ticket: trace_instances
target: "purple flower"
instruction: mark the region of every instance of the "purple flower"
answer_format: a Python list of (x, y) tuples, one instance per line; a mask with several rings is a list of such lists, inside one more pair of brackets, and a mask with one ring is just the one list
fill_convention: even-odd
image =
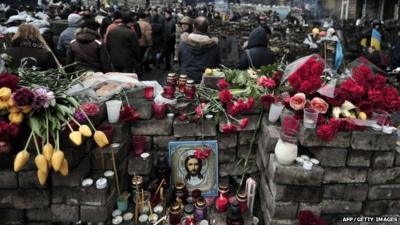
[(32, 105), (35, 96), (34, 95), (28, 88), (23, 87), (23, 88), (18, 89), (13, 96), (13, 98), (17, 106), (28, 106)]
[(76, 110), (74, 114), (74, 118), (80, 123), (84, 123), (86, 120), (86, 118), (82, 112), (78, 110)]

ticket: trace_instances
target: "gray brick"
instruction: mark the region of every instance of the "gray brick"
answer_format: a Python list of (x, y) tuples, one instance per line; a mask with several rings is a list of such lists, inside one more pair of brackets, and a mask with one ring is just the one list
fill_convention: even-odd
[(400, 199), (400, 185), (379, 185), (375, 186), (370, 186), (369, 188), (368, 199), (371, 200), (393, 200)]
[(9, 225), (13, 225), (22, 224), (24, 221), (24, 212), (23, 210), (15, 209), (0, 209), (0, 224)]
[(306, 147), (318, 147), (322, 146), (327, 147), (346, 148), (350, 147), (350, 143), (351, 133), (347, 132), (338, 132), (335, 136), (333, 140), (329, 142), (324, 141), (318, 138), (315, 133), (315, 129), (307, 129), (301, 128), (299, 134), (299, 138), (300, 144)]
[(115, 208), (116, 194), (115, 188), (114, 190), (111, 194), (107, 200), (106, 204), (103, 206), (92, 206), (82, 205), (80, 208), (80, 212), (81, 218), (80, 216), (81, 221), (86, 222), (104, 222), (108, 220), (111, 216), (112, 211)]
[(400, 154), (399, 151), (398, 153), (396, 149), (395, 156), (395, 161), (394, 166), (396, 167), (400, 167)]
[(366, 182), (367, 174), (367, 169), (357, 168), (325, 168), (325, 172), (323, 180), (324, 183), (361, 183)]
[(79, 206), (65, 205), (61, 204), (57, 205), (58, 204), (52, 204), (51, 207), (52, 221), (55, 222), (76, 222), (79, 220), (80, 216)]
[(41, 209), (30, 209), (26, 210), (26, 216), (28, 221), (50, 221), (52, 220), (52, 216), (51, 209), (49, 208), (45, 208)]
[(64, 156), (65, 158), (68, 162), (69, 169), (73, 169), (77, 167), (80, 164), (87, 154), (86, 149), (85, 150), (86, 145), (89, 145), (88, 141), (85, 140), (82, 144), (82, 147), (78, 149), (74, 148), (63, 148)]
[(296, 165), (290, 166), (284, 166), (279, 164), (272, 153), (270, 159), (268, 166), (268, 174), (270, 178), (274, 183), (279, 184), (299, 185), (306, 186), (321, 186), (322, 179), (323, 177), (324, 171), (320, 166), (316, 166), (310, 171), (305, 170), (300, 166)]
[(323, 198), (326, 199), (342, 199), (344, 195), (345, 187), (345, 185), (343, 184), (326, 184), (324, 185), (323, 186)]
[(117, 123), (110, 124), (107, 120), (101, 124), (100, 127), (105, 126), (109, 126), (113, 127), (113, 132), (112, 130), (113, 135), (111, 136), (113, 136), (112, 140), (109, 140), (110, 143), (120, 143), (127, 139), (130, 135), (129, 134), (129, 124), (122, 121), (120, 121)]
[[(237, 167), (237, 162), (232, 162), (234, 163), (230, 163), (220, 164), (219, 167), (219, 175), (220, 177), (231, 176), (237, 176), (241, 175), (244, 169), (243, 167), (243, 163), (238, 166)], [(256, 164), (255, 160), (249, 160), (248, 163), (246, 171), (245, 169), (245, 174), (252, 174), (258, 171), (258, 168)]]
[(275, 146), (278, 141), (280, 137), (280, 127), (271, 125), (267, 126), (263, 125), (262, 128), (262, 133), (261, 131), (257, 138), (257, 144), (261, 152), (262, 151), (267, 152), (269, 153), (274, 152)]
[(375, 169), (370, 169), (368, 175), (368, 183), (371, 184), (395, 184), (400, 183), (400, 167), (393, 167), (395, 168)]
[[(103, 170), (102, 165), (101, 154), (103, 154), (104, 159), (105, 169), (111, 170), (113, 169), (112, 160), (111, 148), (110, 145), (109, 146), (103, 149), (95, 148), (91, 155), (91, 165), (92, 169), (97, 170)], [(120, 142), (120, 148), (116, 149), (114, 149), (114, 154), (116, 162), (116, 164), (119, 164), (123, 162), (126, 158), (129, 152), (132, 152), (132, 148), (131, 139), (126, 138), (121, 144)]]
[(82, 195), (81, 191), (81, 187), (54, 187), (52, 190), (52, 204), (62, 204), (73, 205), (77, 205), (81, 204), (81, 199)]
[(296, 219), (275, 219), (271, 216), (269, 211), (266, 206), (266, 201), (261, 201), (262, 208), (263, 212), (262, 215), (263, 213), (264, 224), (273, 225), (298, 225), (298, 220)]
[(391, 151), (387, 152), (374, 152), (372, 159), (372, 167), (375, 168), (386, 168), (393, 167), (395, 157), (395, 153), (394, 151)]
[(45, 188), (49, 182), (49, 178), (48, 181), (44, 186), (40, 185), (37, 175), (37, 171), (35, 170), (33, 171), (22, 171), (18, 173), (18, 179), (20, 188), (28, 189), (31, 188)]
[(352, 135), (351, 142), (352, 148), (355, 149), (367, 150), (380, 151), (385, 151), (394, 150), (396, 145), (396, 135), (391, 135), (385, 134), (381, 132), (367, 131), (354, 131)]
[(219, 152), (218, 159), (220, 163), (232, 163), (236, 161), (236, 148), (229, 148), (225, 149), (219, 149)]
[(363, 210), (363, 215), (368, 216), (379, 216), (383, 215), (387, 212), (388, 206), (388, 201), (386, 200), (381, 200), (377, 201), (366, 201), (365, 206)]
[(175, 120), (173, 123), (174, 135), (176, 137), (180, 137), (201, 136), (216, 136), (216, 125), (214, 121), (212, 120), (204, 120), (204, 124), (202, 126), (202, 122), (197, 123), (193, 123), (186, 121)]
[(400, 214), (400, 201), (398, 200), (389, 200), (388, 203), (388, 209), (387, 213), (390, 214)]
[(135, 174), (147, 176), (151, 173), (152, 165), (152, 156), (147, 160), (143, 160), (142, 158), (138, 157), (134, 157), (129, 159), (128, 166), (128, 174), (133, 175)]
[[(130, 103), (132, 104), (133, 103), (141, 98), (144, 98), (145, 87), (143, 86), (137, 86), (127, 90), (125, 90), (125, 91)], [(153, 101), (148, 101), (151, 102)]]
[(369, 190), (368, 184), (362, 183), (364, 184), (347, 184), (345, 185), (344, 194), (343, 200), (350, 201), (364, 201), (367, 199), (368, 193), (368, 188)]
[(87, 177), (90, 171), (90, 158), (88, 155), (82, 162), (79, 166), (74, 169), (70, 170), (68, 176), (62, 176), (60, 173), (52, 172), (51, 176), (52, 180), (52, 186), (55, 187), (79, 187), (83, 178)]
[[(246, 159), (247, 156), (249, 151), (249, 145), (240, 145), (239, 147), (238, 145), (237, 156), (240, 159)], [(256, 155), (257, 147), (255, 146), (253, 146), (253, 148), (249, 156), (249, 159), (255, 159), (255, 153)]]
[(217, 136), (218, 142), (218, 146), (220, 150), (223, 149), (225, 149), (236, 148), (237, 144), (238, 137), (236, 133), (232, 134), (218, 133), (218, 138)]
[(80, 192), (81, 198), (80, 204), (82, 205), (95, 206), (102, 206), (106, 205), (107, 201), (110, 197), (111, 195), (116, 193), (115, 190), (115, 186), (104, 189), (99, 190), (94, 187), (85, 188), (81, 188)]
[(15, 200), (16, 199), (13, 199), (18, 197), (17, 192), (17, 190), (6, 190), (2, 189), (4, 190), (0, 190), (0, 208), (15, 208), (14, 206)]
[(347, 166), (356, 167), (369, 167), (371, 163), (371, 157), (373, 153), (373, 152), (362, 150), (350, 150), (348, 155), (347, 162)]
[(337, 148), (331, 148), (323, 147), (321, 148), (309, 148), (310, 152), (315, 155), (315, 159), (316, 158), (320, 161), (320, 165), (323, 166), (336, 167), (340, 167), (345, 166), (346, 159), (348, 150), (347, 149)]
[[(168, 150), (168, 146), (169, 142), (176, 141), (176, 138), (173, 136), (154, 136), (153, 139), (153, 148), (157, 150)], [(219, 149), (221, 149), (220, 147), (220, 143), (219, 145)]]
[(321, 205), (322, 204), (303, 203), (300, 203), (299, 206), (298, 212), (303, 211), (305, 210), (310, 211), (317, 217), (319, 217), (321, 213), (322, 208)]
[[(291, 202), (317, 203), (321, 201), (322, 193), (322, 188), (320, 187), (306, 186), (284, 185), (276, 184), (270, 181), (268, 184), (269, 187), (273, 196), (276, 201)], [(263, 176), (261, 180), (262, 181), (261, 186), (267, 185), (267, 182)]]
[(43, 208), (47, 208), (50, 204), (50, 194), (49, 190), (45, 189), (21, 189), (12, 197), (14, 208), (19, 209), (24, 209)]
[(18, 188), (18, 186), (17, 173), (9, 169), (3, 169), (5, 170), (0, 170), (0, 181), (1, 179), (0, 185), (0, 189), (11, 189)]
[(262, 188), (260, 196), (261, 198), (262, 199), (266, 201), (266, 206), (270, 214), (273, 219), (295, 219), (297, 215), (297, 211), (299, 206), (299, 204), (295, 202), (279, 202), (274, 199), (267, 185), (263, 185)]
[(167, 119), (161, 120), (152, 119), (150, 120), (142, 120), (134, 121), (136, 122), (131, 125), (131, 134), (134, 135), (149, 135), (153, 136), (162, 135), (167, 136), (172, 134), (172, 120)]
[[(249, 145), (251, 140), (254, 133), (254, 131), (242, 131), (238, 133), (238, 144), (241, 145)], [(257, 140), (258, 139), (255, 139), (255, 143)]]
[(361, 212), (362, 206), (362, 202), (354, 202), (338, 200), (322, 200), (321, 205), (322, 209), (321, 213), (324, 214), (360, 214)]
[(130, 103), (132, 107), (134, 107), (136, 111), (140, 114), (140, 118), (143, 119), (151, 119), (153, 111), (152, 110), (152, 101), (149, 101), (145, 99), (141, 99), (135, 98), (137, 99), (130, 99)]

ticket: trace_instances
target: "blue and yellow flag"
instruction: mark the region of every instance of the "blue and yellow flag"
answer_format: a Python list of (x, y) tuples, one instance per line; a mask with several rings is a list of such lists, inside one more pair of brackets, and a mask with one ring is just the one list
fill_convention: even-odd
[(376, 50), (380, 51), (381, 49), (381, 42), (382, 36), (380, 32), (376, 29), (373, 29), (372, 32), (371, 37), (371, 41), (370, 45), (374, 47)]

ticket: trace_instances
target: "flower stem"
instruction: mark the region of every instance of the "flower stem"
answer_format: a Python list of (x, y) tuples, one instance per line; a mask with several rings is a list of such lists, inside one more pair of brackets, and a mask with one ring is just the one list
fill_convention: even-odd
[(127, 104), (130, 108), (131, 106), (129, 102), (129, 100), (125, 91), (123, 87), (122, 90), (122, 92), (126, 101)]
[(70, 118), (73, 122), (79, 126), (81, 126), (81, 124), (72, 116), (70, 116)]
[(72, 133), (74, 131), (68, 122), (66, 122), (66, 124)]
[(90, 119), (84, 111), (85, 110), (81, 110), (81, 111), (85, 117), (88, 121), (93, 130), (96, 131), (96, 129), (92, 123)]
[(28, 139), (26, 144), (24, 148), (25, 152), (30, 142), (33, 135), (33, 131), (31, 131), (31, 132)]
[(36, 136), (33, 132), (33, 137), (35, 145), (36, 150), (38, 155), (40, 155), (39, 147), (37, 141)]
[(45, 113), (46, 117), (46, 129), (47, 127), (46, 132), (46, 139), (48, 144), (49, 142), (49, 123), (48, 112), (46, 109), (46, 115)]

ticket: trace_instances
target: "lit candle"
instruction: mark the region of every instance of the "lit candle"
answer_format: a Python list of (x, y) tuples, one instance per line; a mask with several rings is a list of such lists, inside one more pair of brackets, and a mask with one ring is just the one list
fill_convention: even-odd
[(221, 194), (220, 193), (220, 197), (217, 198), (216, 203), (216, 208), (219, 213), (223, 213), (226, 212), (228, 203), (228, 199)]

